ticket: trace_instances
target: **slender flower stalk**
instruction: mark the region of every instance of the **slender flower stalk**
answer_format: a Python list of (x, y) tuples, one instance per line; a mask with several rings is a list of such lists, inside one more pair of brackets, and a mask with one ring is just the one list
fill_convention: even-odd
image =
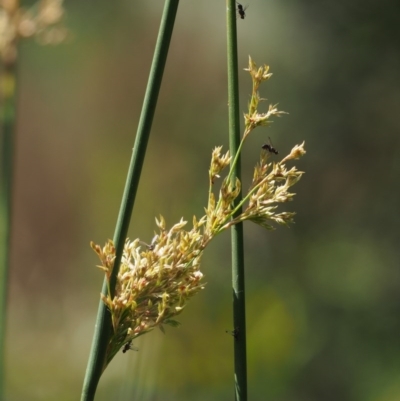
[[(235, 401), (247, 401), (247, 364), (246, 329), (246, 305), (244, 242), (243, 222), (231, 226), (231, 266), (232, 288), (232, 305), (233, 325), (235, 332), (241, 335), (235, 335), (233, 345)], [(239, 184), (241, 177), (241, 151), (243, 144), (240, 133), (239, 88), (239, 76), (237, 30), (237, 11), (242, 20), (245, 16), (244, 8), (234, 0), (226, 0), (227, 24), (227, 53), (228, 99), (229, 145), (230, 153), (235, 156), (231, 162), (231, 168), (227, 180), (234, 186), (239, 189), (238, 194), (232, 205), (235, 211), (231, 218), (237, 218), (242, 212), (241, 200), (242, 196)]]
[[(298, 158), (305, 154), (304, 143), (294, 147), (290, 153), (279, 162), (270, 161), (270, 153), (262, 148), (259, 161), (254, 168), (253, 179), (249, 189), (238, 205), (234, 204), (241, 190), (241, 182), (237, 178), (233, 184), (230, 179), (234, 166), (229, 152), (222, 154), (222, 147), (216, 147), (212, 152), (209, 176), (208, 204), (204, 215), (199, 219), (193, 216), (192, 229), (186, 230), (187, 221), (182, 220), (168, 229), (163, 216), (156, 220), (158, 230), (149, 245), (138, 238), (132, 241), (126, 240), (122, 256), (120, 268), (117, 274), (115, 289), (110, 287), (110, 279), (113, 273), (116, 251), (113, 241), (109, 240), (104, 247), (90, 243), (102, 262), (98, 267), (104, 272), (108, 290), (107, 294), (101, 294), (101, 298), (111, 315), (112, 333), (107, 346), (106, 359), (106, 366), (121, 348), (129, 344), (138, 337), (158, 327), (164, 331), (164, 325), (177, 326), (176, 316), (181, 313), (190, 298), (204, 288), (203, 275), (200, 270), (201, 258), (206, 247), (214, 237), (232, 226), (247, 220), (251, 221), (270, 230), (275, 228), (274, 224), (287, 225), (293, 221), (294, 212), (278, 211), (279, 204), (293, 200), (294, 193), (290, 192), (290, 187), (299, 181), (303, 173), (294, 167), (288, 169), (285, 163)], [(249, 113), (245, 115), (245, 134), (242, 138), (241, 145), (256, 127), (266, 125), (272, 116), (283, 114), (274, 107), (266, 114), (258, 112), (257, 92), (253, 92), (251, 103)], [(255, 65), (250, 58), (249, 68), (255, 88), (254, 80), (260, 80), (266, 74), (255, 74)], [(229, 166), (226, 177), (222, 179), (216, 200), (214, 187), (221, 174)], [(261, 69), (265, 73), (267, 66)]]
[[(114, 235), (114, 240), (105, 250), (106, 256), (113, 260), (111, 270), (108, 265), (103, 266), (108, 270), (102, 288), (102, 295), (112, 300), (116, 299), (117, 304), (113, 307), (110, 303), (100, 301), (94, 334), (81, 396), (81, 401), (90, 401), (94, 399), (98, 383), (102, 374), (117, 350), (114, 342), (120, 340), (121, 333), (117, 325), (125, 324), (126, 310), (121, 316), (120, 311), (121, 307), (118, 303), (118, 293), (121, 289), (120, 274), (120, 266), (124, 258), (130, 258), (124, 252), (126, 248), (126, 237), (130, 222), (150, 134), (168, 53), (179, 3), (179, 0), (166, 0), (165, 3), (154, 55), (136, 136), (134, 146)], [(125, 352), (130, 346), (129, 339), (124, 348)]]

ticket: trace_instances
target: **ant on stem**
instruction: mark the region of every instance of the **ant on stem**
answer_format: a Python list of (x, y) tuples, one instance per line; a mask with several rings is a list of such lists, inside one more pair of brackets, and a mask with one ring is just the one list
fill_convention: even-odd
[(237, 4), (237, 11), (241, 19), (244, 19), (246, 15), (245, 13), (245, 9), (246, 10), (248, 6), (244, 7), (243, 6), (243, 5), (238, 2), (236, 2)]

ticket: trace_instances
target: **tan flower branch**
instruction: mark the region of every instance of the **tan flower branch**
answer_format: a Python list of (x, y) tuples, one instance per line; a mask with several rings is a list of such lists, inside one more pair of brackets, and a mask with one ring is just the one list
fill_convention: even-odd
[[(222, 147), (217, 147), (213, 150), (209, 172), (209, 183), (208, 204), (205, 210), (205, 215), (198, 220), (194, 216), (191, 231), (185, 230), (187, 222), (182, 220), (167, 230), (166, 224), (162, 216), (156, 221), (158, 231), (149, 245), (139, 239), (126, 241), (115, 290), (115, 296), (111, 299), (109, 290), (107, 296), (102, 295), (102, 299), (111, 313), (113, 330), (107, 353), (107, 365), (122, 346), (125, 352), (129, 347), (132, 340), (158, 326), (163, 331), (163, 325), (177, 326), (175, 318), (184, 308), (191, 297), (204, 288), (203, 275), (200, 270), (200, 264), (204, 249), (214, 237), (234, 224), (247, 220), (252, 221), (268, 229), (274, 229), (273, 223), (287, 225), (293, 221), (294, 212), (277, 212), (279, 204), (291, 201), (295, 195), (289, 190), (301, 177), (303, 173), (294, 167), (288, 169), (284, 163), (293, 159), (297, 159), (305, 154), (304, 143), (296, 145), (288, 155), (279, 162), (269, 162), (270, 154), (267, 148), (261, 151), (260, 160), (255, 166), (251, 186), (237, 206), (233, 205), (240, 192), (241, 184), (239, 180), (232, 182), (231, 177), (238, 155), (232, 159), (228, 151), (222, 155)], [(261, 99), (258, 94), (259, 85), (271, 76), (267, 66), (258, 69), (250, 58), (248, 70), (253, 80), (253, 90), (248, 112), (245, 116), (245, 128), (238, 152), (239, 153), (247, 137), (256, 127), (268, 125), (272, 116), (279, 116), (284, 113), (277, 110), (276, 106), (270, 106), (267, 113), (258, 113), (258, 106)], [(110, 239), (103, 248), (92, 243), (92, 247), (99, 256), (101, 263), (100, 268), (104, 271), (108, 282), (113, 268), (115, 257), (115, 247)], [(227, 176), (222, 179), (217, 200), (213, 190), (216, 181), (230, 164)], [(234, 215), (240, 208), (243, 210), (238, 216)]]
[(243, 138), (244, 140), (252, 130), (258, 126), (265, 126), (271, 124), (271, 117), (275, 116), (279, 116), (286, 113), (277, 109), (277, 105), (270, 105), (267, 113), (259, 113), (258, 110), (259, 102), (264, 100), (259, 95), (258, 90), (262, 82), (269, 80), (273, 74), (269, 72), (269, 66), (265, 65), (262, 67), (257, 68), (256, 64), (252, 60), (249, 56), (249, 66), (244, 70), (249, 72), (252, 78), (253, 86), (251, 99), (249, 103), (249, 111), (244, 115), (245, 121), (245, 130)]

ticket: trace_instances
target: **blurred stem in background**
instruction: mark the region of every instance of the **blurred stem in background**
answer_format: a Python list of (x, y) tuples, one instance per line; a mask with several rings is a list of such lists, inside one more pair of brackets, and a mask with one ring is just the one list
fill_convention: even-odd
[(15, 133), (16, 117), (16, 97), (17, 65), (16, 58), (14, 57), (8, 60), (3, 60), (0, 79), (1, 101), (1, 108), (0, 113), (1, 123), (1, 167), (0, 190), (0, 399), (4, 399), (5, 352), (6, 320), (8, 285), (8, 277), (10, 257), (11, 222), (12, 212), (12, 193)]
[[(133, 151), (114, 236), (114, 243), (116, 247), (116, 254), (113, 268), (109, 283), (111, 299), (115, 291), (115, 286), (133, 208), (149, 137), (168, 52), (178, 6), (180, 0), (166, 0), (164, 8), (149, 78)], [(106, 355), (112, 328), (111, 315), (103, 301), (100, 300), (94, 335), (82, 392), (81, 401), (88, 401), (93, 400), (100, 377), (107, 366)], [(102, 294), (107, 297), (108, 291), (108, 284), (106, 278), (103, 283)]]
[(5, 396), (5, 347), (7, 315), (8, 281), (10, 265), (10, 258), (12, 202), (15, 132), (16, 120), (16, 93), (17, 71), (17, 47), (18, 37), (15, 33), (11, 34), (15, 26), (15, 21), (19, 8), (19, 2), (15, 2), (14, 8), (11, 6), (7, 7), (1, 2), (2, 23), (1, 30), (3, 36), (0, 47), (1, 61), (0, 80), (1, 102), (0, 119), (1, 139), (0, 148), (1, 146), (0, 209), (0, 399), (3, 400)]
[[(231, 226), (232, 258), (233, 315), (234, 339), (234, 367), (235, 397), (236, 401), (247, 401), (247, 372), (246, 347), (245, 292), (244, 263), (243, 230), (243, 222)], [(236, 4), (235, 0), (227, 0), (227, 50), (228, 72), (228, 94), (229, 116), (229, 133), (230, 155), (238, 155), (238, 160), (232, 159), (231, 164), (234, 170), (230, 180), (234, 186), (237, 178), (241, 181), (241, 165), (240, 154), (238, 150), (241, 142), (240, 135), (239, 98), (238, 81), (238, 57), (237, 53)], [(234, 207), (238, 206), (241, 201), (241, 191), (238, 196), (234, 201)], [(234, 215), (233, 219), (242, 213), (242, 209), (240, 206)]]
[(65, 40), (68, 31), (61, 25), (64, 14), (62, 1), (56, 0), (40, 0), (28, 9), (21, 7), (19, 0), (0, 0), (0, 54), (2, 63), (0, 74), (1, 107), (0, 114), (1, 144), (0, 213), (0, 356), (0, 400), (4, 399), (4, 367), (7, 297), (10, 251), (12, 205), (12, 196), (15, 134), (16, 118), (16, 106), (17, 98), (16, 94), (17, 78), (18, 44), (20, 39), (33, 37), (43, 44), (57, 44)]

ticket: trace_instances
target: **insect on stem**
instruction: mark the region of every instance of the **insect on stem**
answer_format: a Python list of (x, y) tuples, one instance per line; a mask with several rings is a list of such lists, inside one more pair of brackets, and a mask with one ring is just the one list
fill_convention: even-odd
[(229, 334), (231, 334), (237, 341), (239, 334), (239, 329), (237, 326), (234, 330), (230, 331), (226, 330), (226, 333)]
[(139, 351), (138, 350), (138, 348), (133, 346), (132, 345), (132, 340), (131, 340), (127, 342), (124, 346), (122, 350), (123, 353), (125, 353), (129, 350)]
[(246, 15), (245, 13), (245, 9), (246, 10), (248, 6), (244, 7), (243, 6), (243, 5), (238, 2), (236, 2), (237, 4), (237, 11), (241, 19), (244, 19)]

